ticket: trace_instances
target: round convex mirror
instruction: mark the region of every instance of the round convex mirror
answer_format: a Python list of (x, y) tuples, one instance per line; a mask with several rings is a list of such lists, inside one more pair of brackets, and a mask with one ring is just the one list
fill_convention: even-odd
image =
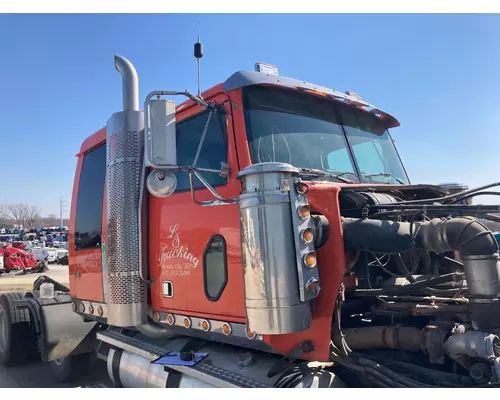
[(148, 190), (152, 195), (156, 197), (163, 198), (170, 196), (176, 190), (177, 180), (175, 174), (171, 172), (166, 172), (155, 170), (153, 170), (147, 177), (146, 185)]

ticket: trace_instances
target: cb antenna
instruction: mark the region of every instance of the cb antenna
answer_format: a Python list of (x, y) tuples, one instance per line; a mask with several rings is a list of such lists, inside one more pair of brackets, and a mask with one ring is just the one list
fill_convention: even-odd
[(200, 61), (203, 56), (203, 48), (202, 44), (200, 40), (200, 35), (199, 20), (198, 22), (198, 39), (194, 46), (194, 56), (197, 60), (198, 86), (198, 97), (201, 98), (200, 73)]

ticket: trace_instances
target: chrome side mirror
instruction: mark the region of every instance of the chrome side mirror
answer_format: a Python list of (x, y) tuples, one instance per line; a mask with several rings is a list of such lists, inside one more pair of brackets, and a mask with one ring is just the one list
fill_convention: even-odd
[(176, 133), (176, 115), (175, 117), (176, 106), (175, 102), (168, 100), (147, 100), (145, 106), (145, 159), (146, 165), (160, 170), (175, 167), (177, 164)]

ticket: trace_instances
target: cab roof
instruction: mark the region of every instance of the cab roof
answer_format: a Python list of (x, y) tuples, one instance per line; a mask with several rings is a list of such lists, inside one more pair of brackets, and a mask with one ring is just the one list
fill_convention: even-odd
[[(398, 127), (400, 124), (395, 117), (364, 101), (357, 95), (351, 92), (344, 93), (335, 90), (299, 80), (282, 76), (253, 71), (240, 71), (233, 74), (224, 82), (208, 89), (201, 94), (203, 98), (207, 99), (222, 91), (227, 92), (249, 86), (256, 85), (263, 85), (280, 87), (284, 87), (327, 98), (354, 106), (359, 108), (374, 115), (381, 120), (386, 128), (391, 128)], [(105, 141), (106, 131), (106, 126), (96, 132), (85, 139), (82, 144), (78, 155), (88, 151)], [(177, 111), (185, 109), (196, 105), (192, 100), (187, 100), (177, 106)]]

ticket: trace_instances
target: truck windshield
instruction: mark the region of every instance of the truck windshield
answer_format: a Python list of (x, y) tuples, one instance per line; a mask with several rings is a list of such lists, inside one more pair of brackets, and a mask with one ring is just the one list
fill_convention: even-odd
[(389, 133), (375, 116), (347, 105), (310, 95), (285, 89), (260, 86), (252, 86), (244, 89), (245, 121), (251, 159), (253, 163), (268, 162), (285, 162), (299, 168), (319, 170), (346, 178), (355, 182), (399, 183), (408, 184), (408, 179)]

